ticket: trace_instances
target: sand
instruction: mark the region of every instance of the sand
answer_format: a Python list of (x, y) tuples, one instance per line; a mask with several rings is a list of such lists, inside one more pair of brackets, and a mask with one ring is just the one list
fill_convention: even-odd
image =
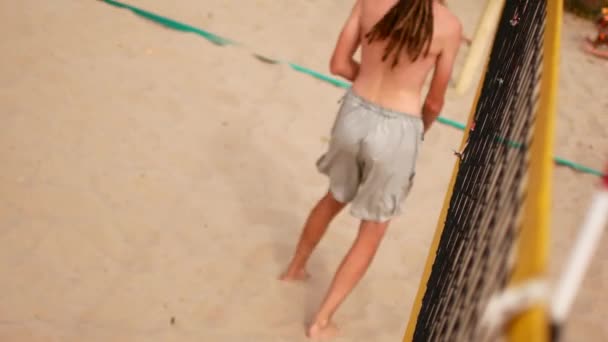
[[(0, 341), (32, 342), (45, 341), (305, 341), (302, 327), (322, 297), (336, 267), (355, 235), (357, 222), (346, 214), (338, 218), (311, 262), (313, 277), (308, 284), (285, 285), (275, 279), (287, 262), (307, 211), (326, 188), (326, 180), (314, 170), (314, 162), (323, 150), (342, 90), (279, 66), (260, 63), (240, 48), (215, 46), (194, 35), (176, 33), (99, 2), (70, 0), (40, 1), (0, 2), (0, 106), (3, 120), (0, 135)], [(450, 174), (461, 132), (439, 124), (428, 135), (419, 161), (417, 183), (405, 207), (404, 215), (394, 222), (372, 268), (336, 317), (344, 332), (336, 341), (400, 341), (406, 324)], [(351, 1), (178, 1), (137, 1), (131, 3), (210, 30), (256, 49), (325, 72), (334, 41)], [(556, 154), (601, 169), (608, 156), (608, 98), (604, 95), (608, 64), (584, 56), (577, 48), (581, 35), (593, 32), (590, 24), (567, 15), (565, 19)], [(556, 275), (588, 206), (597, 178), (557, 167), (554, 178), (552, 274)], [(577, 299), (565, 341), (607, 341), (608, 329), (604, 323), (608, 301), (608, 249), (601, 248)], [(468, 0), (451, 4), (471, 35), (483, 0)], [(472, 90), (463, 97), (450, 92), (445, 117), (465, 121), (473, 97)]]

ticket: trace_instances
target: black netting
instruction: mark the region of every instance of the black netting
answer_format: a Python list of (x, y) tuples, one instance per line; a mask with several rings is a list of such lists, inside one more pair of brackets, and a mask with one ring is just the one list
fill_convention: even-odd
[(528, 149), (532, 138), (531, 127), (534, 122), (541, 68), (544, 26), (546, 14), (546, 0), (507, 0), (500, 20), (474, 118), (475, 124), (462, 158), (435, 261), (427, 285), (414, 335), (414, 341), (475, 341), (474, 334), (488, 298), (505, 287), (510, 277), (509, 261), (517, 234), (525, 191)]

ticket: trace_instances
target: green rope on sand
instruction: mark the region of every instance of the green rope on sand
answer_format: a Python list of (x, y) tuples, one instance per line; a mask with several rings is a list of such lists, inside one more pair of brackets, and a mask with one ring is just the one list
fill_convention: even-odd
[[(172, 29), (179, 31), (193, 33), (198, 35), (219, 46), (230, 45), (240, 46), (237, 42), (227, 39), (212, 33), (156, 14), (115, 0), (102, 0), (103, 2), (119, 8), (127, 9), (139, 16)], [(341, 88), (346, 88), (351, 87), (349, 83), (290, 62), (285, 62), (254, 53), (252, 53), (258, 60), (269, 63), (276, 64), (286, 64), (296, 71)], [(593, 169), (559, 157), (555, 157), (555, 163), (559, 165), (566, 166), (578, 171), (598, 176), (603, 176), (602, 172)], [(437, 121), (442, 124), (461, 130), (465, 130), (467, 125), (442, 117), (438, 117)]]
[(104, 2), (117, 7), (127, 9), (131, 11), (135, 14), (159, 24), (175, 30), (186, 32), (195, 33), (212, 42), (219, 45), (228, 45), (230, 44), (235, 45), (235, 43), (229, 40), (204, 30), (182, 23), (176, 21), (166, 17), (161, 16), (145, 10), (134, 7), (133, 6), (116, 1), (110, 0), (103, 0)]
[(560, 157), (555, 157), (554, 160), (557, 165), (565, 166), (581, 172), (591, 174), (597, 176), (602, 177), (606, 176), (601, 171), (593, 169), (589, 167), (582, 165), (576, 163), (565, 159)]

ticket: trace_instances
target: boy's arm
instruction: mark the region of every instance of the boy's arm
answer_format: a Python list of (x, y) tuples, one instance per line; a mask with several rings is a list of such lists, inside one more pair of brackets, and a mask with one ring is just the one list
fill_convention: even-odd
[(445, 97), (451, 76), (454, 64), (460, 47), (462, 36), (462, 25), (457, 21), (455, 21), (453, 30), (450, 30), (451, 34), (447, 39), (445, 46), (437, 58), (431, 84), (424, 103), (422, 112), (423, 116), (424, 130), (427, 131), (438, 116), (442, 109), (444, 104)]
[(342, 29), (334, 50), (330, 63), (330, 70), (332, 74), (342, 77), (352, 82), (357, 77), (359, 70), (359, 63), (353, 59), (354, 54), (361, 43), (360, 25), (361, 5), (361, 0), (357, 0), (352, 10), (350, 15)]
[(593, 44), (587, 42), (587, 43), (583, 45), (583, 47), (584, 51), (588, 53), (601, 58), (608, 59), (608, 51), (606, 51), (600, 50), (594, 47)]

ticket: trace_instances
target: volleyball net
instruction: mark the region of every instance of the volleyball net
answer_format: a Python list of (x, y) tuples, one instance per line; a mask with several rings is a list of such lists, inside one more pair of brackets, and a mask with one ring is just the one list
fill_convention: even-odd
[[(480, 83), (453, 175), (410, 318), (404, 341), (481, 341), (487, 338), (487, 324), (499, 325), (497, 320), (488, 320), (488, 306), (492, 300), (506, 291), (543, 278), (548, 255), (553, 143), (558, 76), (559, 45), (562, 5), (560, 1), (538, 0), (511, 0), (503, 3), (498, 25), (483, 77)], [(503, 327), (500, 334), (512, 341), (546, 341), (549, 337), (549, 325), (544, 305), (535, 302), (517, 310)]]

